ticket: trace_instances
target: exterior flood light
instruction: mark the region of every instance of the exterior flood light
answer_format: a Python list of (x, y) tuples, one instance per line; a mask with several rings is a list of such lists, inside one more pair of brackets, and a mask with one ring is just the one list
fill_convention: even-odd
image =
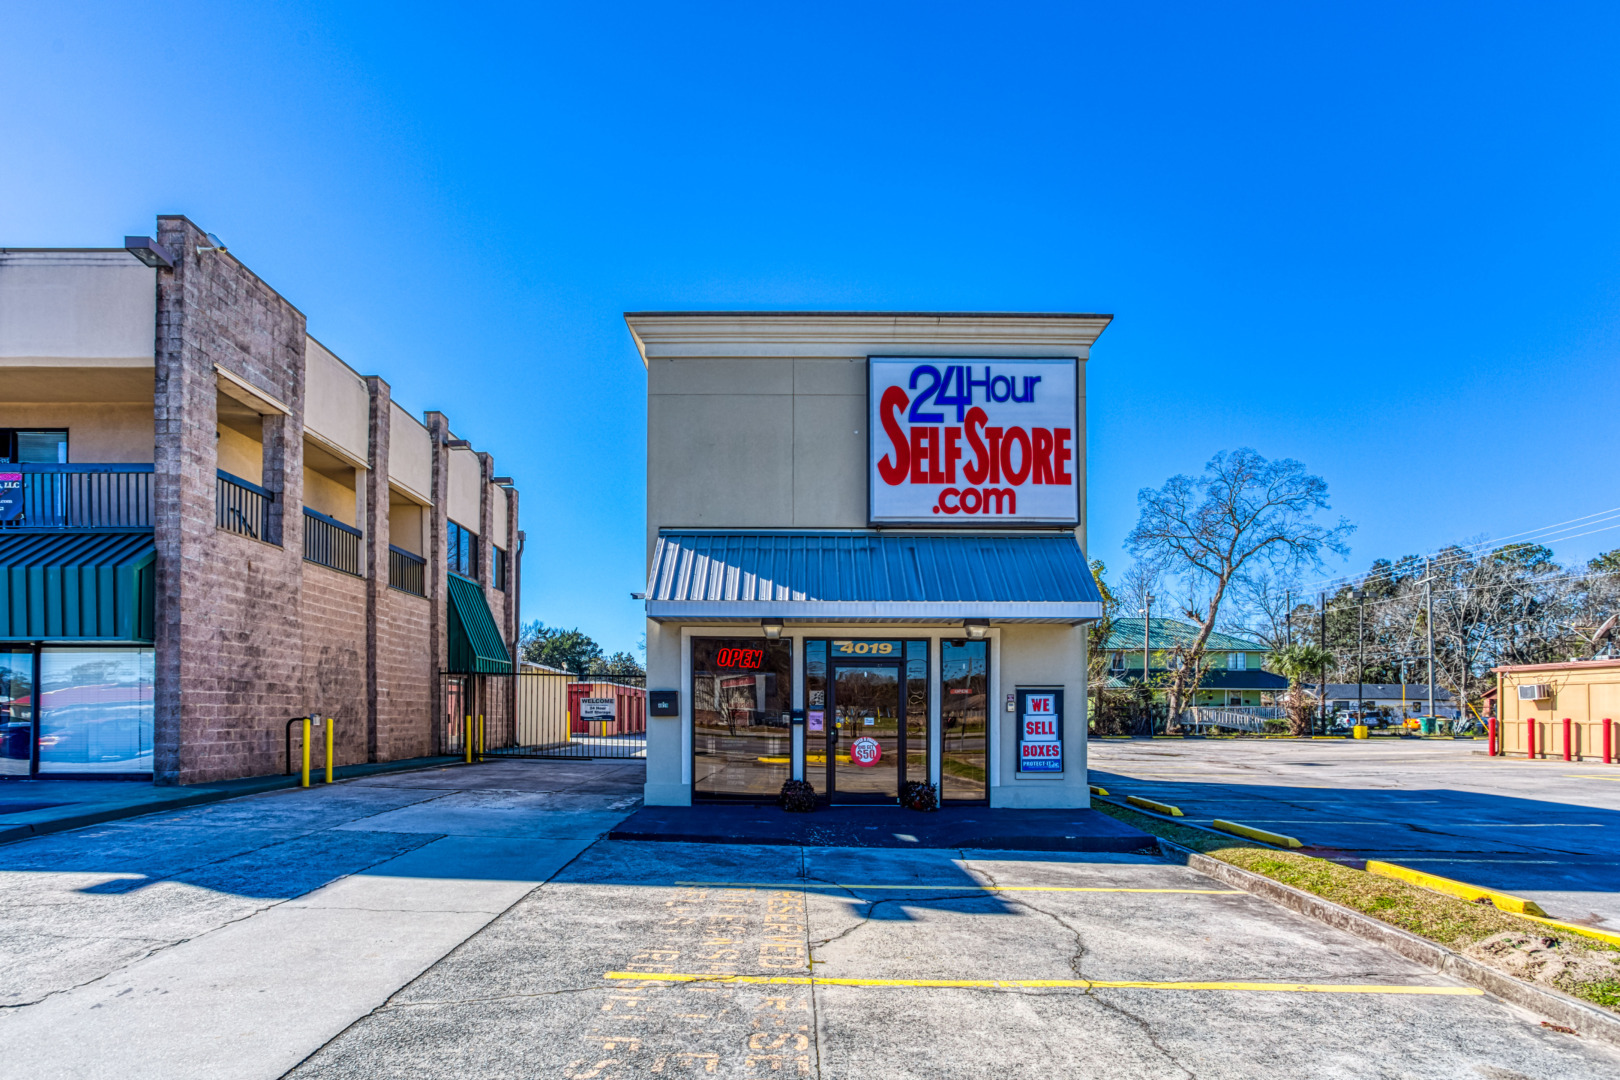
[(197, 254), (213, 252), (224, 253), (229, 250), (216, 234), (206, 233), (205, 237), (209, 246), (198, 245), (196, 249)]
[(990, 628), (988, 619), (968, 619), (963, 622), (964, 631), (970, 640), (982, 640), (986, 638)]
[(780, 640), (783, 630), (783, 622), (779, 619), (769, 619), (761, 621), (761, 628), (766, 638), (772, 640)]
[(157, 268), (173, 268), (175, 262), (174, 257), (168, 249), (149, 236), (125, 236), (124, 243), (126, 250), (148, 267)]

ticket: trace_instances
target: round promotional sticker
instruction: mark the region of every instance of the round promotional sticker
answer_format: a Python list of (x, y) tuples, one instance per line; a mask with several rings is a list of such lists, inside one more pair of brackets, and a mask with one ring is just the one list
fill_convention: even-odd
[(881, 758), (881, 746), (876, 738), (868, 737), (862, 737), (855, 740), (851, 745), (851, 759), (854, 764), (864, 767), (874, 766)]

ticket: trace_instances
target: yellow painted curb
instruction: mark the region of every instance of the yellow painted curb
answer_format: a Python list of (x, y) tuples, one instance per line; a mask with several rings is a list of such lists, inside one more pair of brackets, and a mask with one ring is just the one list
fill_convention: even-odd
[(1620, 933), (1602, 930), (1577, 924), (1573, 924), (1529, 914), (1519, 913), (1524, 918), (1558, 929), (1603, 941), (1614, 946), (1620, 947)]
[(1485, 991), (1472, 987), (1422, 985), (1360, 984), (1330, 984), (1226, 981), (1212, 982), (1066, 980), (1058, 979), (1026, 980), (845, 978), (814, 976), (761, 976), (619, 971), (609, 971), (604, 974), (605, 979), (653, 983), (703, 983), (744, 985), (848, 986), (852, 987), (899, 988), (1043, 989), (1050, 988), (1238, 991), (1459, 996), (1481, 996)]
[(1171, 816), (1180, 817), (1185, 816), (1180, 808), (1172, 805), (1144, 798), (1133, 796), (1126, 796), (1126, 801), (1136, 806)]
[(1546, 913), (1535, 902), (1504, 893), (1479, 887), (1388, 862), (1369, 860), (1365, 867), (1367, 872), (1396, 879), (1473, 902), (1487, 900), (1500, 910), (1522, 915), (1546, 917)]
[(1259, 829), (1233, 822), (1215, 818), (1211, 826), (1218, 830), (1286, 848), (1303, 848), (1303, 843), (1294, 837)]
[(1104, 796), (1108, 796), (1109, 794), (1107, 790), (1101, 787), (1093, 785), (1088, 785), (1091, 793), (1097, 795)]

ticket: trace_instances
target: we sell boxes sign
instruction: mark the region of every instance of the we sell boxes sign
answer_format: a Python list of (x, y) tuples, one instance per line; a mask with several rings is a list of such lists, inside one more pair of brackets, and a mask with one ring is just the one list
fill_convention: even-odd
[(1061, 773), (1063, 769), (1062, 726), (1062, 690), (1037, 691), (1021, 690), (1019, 694), (1019, 771), (1025, 773)]
[(1028, 525), (1077, 525), (1079, 518), (1079, 439), (1076, 360), (869, 358), (869, 514), (871, 522), (964, 528)]

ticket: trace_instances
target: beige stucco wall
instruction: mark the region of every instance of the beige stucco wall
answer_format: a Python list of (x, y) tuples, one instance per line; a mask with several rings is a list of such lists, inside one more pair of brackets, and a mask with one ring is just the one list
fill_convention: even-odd
[[(1081, 486), (1081, 543), (1085, 534), (1085, 362), (1108, 317), (992, 316), (960, 318), (902, 315), (627, 315), (648, 371), (647, 552), (649, 563), (660, 529), (684, 527), (779, 529), (862, 529), (868, 526), (867, 356), (1049, 358), (1070, 356), (1077, 360), (1076, 472)], [(993, 631), (994, 740), (990, 798), (995, 806), (1088, 806), (1084, 628), (1061, 625), (999, 624)], [(1015, 715), (1004, 711), (1005, 697), (1019, 686), (1063, 687), (1065, 694), (1065, 771), (1057, 778), (1019, 775)], [(649, 718), (646, 801), (652, 805), (690, 802), (688, 714), (680, 720)], [(680, 689), (683, 709), (690, 710), (690, 688), (683, 669), (682, 625), (647, 621), (648, 687)], [(792, 636), (958, 637), (961, 629), (887, 624), (834, 630), (789, 624)], [(930, 696), (938, 696), (937, 641)], [(692, 635), (722, 633), (717, 626), (693, 626)], [(804, 691), (796, 672), (795, 698)]]
[(507, 547), (508, 518), (508, 500), (506, 491), (497, 485), (488, 485), (488, 495), (492, 510), (492, 534), (488, 539), (503, 550)]
[[(154, 459), (154, 417), (152, 405), (150, 400), (143, 403), (86, 403), (66, 404), (0, 403), (0, 427), (44, 428), (65, 428), (69, 431), (68, 461), (75, 463), (151, 464)], [(0, 369), (0, 397), (4, 397), (5, 373)]]
[(357, 464), (369, 462), (369, 392), (362, 378), (313, 338), (306, 338), (306, 380), (305, 431)]
[[(1085, 627), (1040, 624), (1005, 624), (999, 627), (999, 647), (995, 652), (1000, 659), (999, 696), (991, 703), (998, 721), (999, 749), (999, 783), (991, 785), (992, 806), (1089, 806), (1089, 790), (1086, 778), (1087, 716)], [(1056, 776), (1018, 773), (1017, 714), (1005, 711), (1005, 698), (1020, 688), (1061, 688), (1064, 692), (1063, 742), (1064, 746), (1064, 771)]]
[(476, 533), (480, 531), (481, 515), (481, 495), (484, 485), (480, 461), (476, 453), (469, 449), (452, 449), (449, 453), (449, 489), (447, 499), (447, 512), (449, 517), (460, 525)]
[(919, 316), (825, 317), (719, 316), (699, 318), (649, 315), (628, 317), (648, 370), (648, 486), (646, 547), (649, 563), (660, 527), (859, 528), (868, 525), (867, 359), (868, 355), (991, 358), (1076, 357), (1078, 422), (1075, 469), (1081, 485), (1081, 543), (1085, 535), (1085, 365), (1091, 342), (1107, 321), (1032, 316), (948, 320)]
[(389, 462), (389, 478), (392, 483), (426, 503), (431, 497), (432, 455), (432, 437), (423, 424), (397, 404), (391, 403)]
[(124, 251), (56, 251), (0, 253), (0, 366), (29, 366), (31, 361), (48, 365), (64, 360), (119, 366), (126, 364), (154, 365), (156, 273)]
[(352, 469), (346, 478), (338, 479), (310, 468), (306, 465), (304, 469), (304, 505), (346, 524), (358, 527), (357, 514), (358, 507), (354, 475)]
[(425, 509), (422, 505), (410, 500), (401, 493), (391, 491), (389, 513), (389, 537), (391, 545), (420, 556), (424, 555), (426, 548), (425, 526), (426, 518)]
[(230, 426), (222, 424), (217, 427), (216, 454), (217, 468), (257, 485), (262, 485), (263, 467), (263, 444)]

